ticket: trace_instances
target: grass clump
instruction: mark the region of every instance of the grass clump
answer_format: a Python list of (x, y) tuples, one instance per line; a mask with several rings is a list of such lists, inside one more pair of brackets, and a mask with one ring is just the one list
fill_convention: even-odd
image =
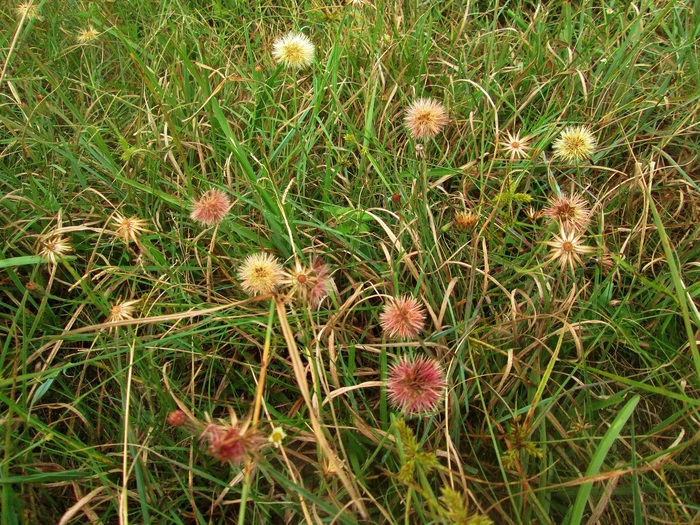
[(700, 511), (696, 478), (700, 364), (697, 337), (699, 167), (697, 5), (686, 1), (634, 4), (582, 2), (442, 3), (363, 1), (344, 4), (211, 2), (55, 2), (11, 4), (0, 10), (0, 231), (0, 431), (4, 437), (0, 513), (3, 523), (277, 523), (599, 523), (694, 522)]

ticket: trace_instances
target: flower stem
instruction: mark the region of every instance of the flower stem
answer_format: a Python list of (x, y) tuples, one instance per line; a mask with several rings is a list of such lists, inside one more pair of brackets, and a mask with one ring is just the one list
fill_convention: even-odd
[(270, 305), (268, 319), (266, 335), (263, 351), (259, 376), (256, 391), (254, 409), (251, 423), (253, 428), (257, 427), (261, 410), (263, 395), (264, 397), (264, 388), (266, 377), (266, 373), (269, 362), (273, 319), (275, 311), (275, 301), (270, 301)]
[(245, 479), (242, 487), (241, 496), (240, 506), (238, 518), (238, 525), (244, 525), (245, 523), (246, 506), (251, 484), (252, 461), (250, 459), (246, 466)]
[[(256, 389), (254, 409), (251, 424), (252, 428), (256, 428), (259, 422), (260, 415), (264, 393), (264, 388), (266, 377), (266, 373), (269, 362), (272, 330), (272, 325), (275, 312), (275, 300), (270, 302), (266, 335), (261, 362), (261, 366)], [(238, 525), (242, 525), (245, 523), (246, 505), (252, 481), (252, 474), (253, 464), (251, 459), (247, 461), (244, 482), (242, 488)]]

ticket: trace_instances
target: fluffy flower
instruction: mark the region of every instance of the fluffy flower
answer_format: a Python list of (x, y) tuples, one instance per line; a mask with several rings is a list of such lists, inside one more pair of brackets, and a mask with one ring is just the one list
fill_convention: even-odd
[(268, 253), (260, 252), (250, 255), (245, 259), (238, 272), (238, 276), (241, 281), (242, 288), (250, 295), (261, 295), (273, 293), (283, 283), (284, 277), (283, 269), (276, 258)]
[(272, 57), (278, 62), (282, 64), (286, 67), (294, 69), (300, 69), (308, 66), (312, 64), (314, 58), (315, 46), (308, 37), (300, 33), (293, 33), (293, 32), (276, 39), (273, 45)]
[(553, 146), (554, 156), (567, 161), (578, 161), (586, 159), (590, 157), (596, 148), (596, 139), (588, 126), (569, 126), (563, 130), (558, 139), (554, 142)]
[(402, 339), (413, 339), (424, 329), (426, 314), (424, 308), (415, 298), (408, 296), (403, 296), (397, 299), (392, 299), (389, 303), (385, 305), (382, 313), (380, 316), (380, 325), (390, 338), (396, 337)]
[(515, 160), (517, 158), (523, 158), (528, 156), (527, 152), (530, 148), (528, 146), (529, 142), (529, 138), (527, 137), (520, 138), (520, 134), (519, 132), (513, 135), (508, 131), (506, 141), (500, 143), (511, 156), (511, 160)]
[(554, 197), (549, 200), (549, 206), (543, 210), (543, 214), (553, 221), (557, 221), (561, 227), (567, 230), (583, 231), (590, 222), (590, 212), (587, 202), (579, 195), (574, 193), (571, 196), (564, 194), (558, 197)]
[(573, 273), (575, 263), (582, 264), (581, 255), (593, 252), (593, 248), (582, 243), (582, 236), (573, 231), (568, 232), (562, 228), (559, 235), (554, 235), (553, 240), (545, 243), (552, 248), (548, 262), (558, 261), (563, 269), (569, 266)]
[(443, 105), (433, 99), (427, 98), (422, 98), (415, 101), (407, 108), (404, 120), (406, 126), (410, 132), (411, 136), (415, 139), (431, 138), (441, 131), (448, 122), (448, 117), (447, 112)]
[(332, 280), (328, 266), (321, 259), (313, 259), (310, 267), (305, 267), (296, 260), (294, 270), (285, 274), (285, 283), (289, 285), (291, 290), (291, 294), (303, 302), (313, 308), (318, 307), (323, 299), (327, 296), (331, 286)]
[(144, 232), (147, 221), (134, 216), (128, 218), (116, 212), (113, 218), (113, 223), (116, 235), (126, 243), (133, 241), (134, 243), (138, 243), (138, 238), (141, 233)]
[(403, 356), (389, 369), (387, 376), (387, 393), (389, 401), (397, 408), (409, 415), (433, 412), (436, 408), (445, 391), (446, 384), (442, 367), (435, 359), (424, 356), (414, 358)]
[(227, 195), (218, 189), (211, 189), (204, 194), (197, 200), (193, 203), (190, 217), (194, 220), (199, 222), (207, 226), (214, 225), (220, 223), (230, 209), (230, 201)]

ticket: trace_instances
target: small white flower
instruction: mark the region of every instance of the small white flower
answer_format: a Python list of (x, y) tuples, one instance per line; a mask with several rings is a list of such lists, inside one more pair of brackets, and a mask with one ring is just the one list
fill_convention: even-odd
[(268, 438), (268, 442), (269, 442), (276, 448), (280, 448), (282, 441), (288, 436), (281, 427), (275, 427), (272, 431)]

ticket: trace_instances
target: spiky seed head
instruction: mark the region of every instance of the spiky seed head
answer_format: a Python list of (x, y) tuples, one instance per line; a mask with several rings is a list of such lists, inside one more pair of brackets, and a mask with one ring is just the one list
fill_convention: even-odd
[(444, 393), (446, 385), (444, 374), (442, 367), (435, 359), (425, 356), (411, 357), (403, 356), (392, 365), (387, 374), (387, 395), (390, 402), (397, 408), (408, 415), (414, 415), (432, 412), (436, 410), (438, 404)]
[(532, 206), (528, 206), (524, 211), (526, 216), (533, 222), (541, 218), (543, 214), (543, 210), (537, 210)]
[(206, 226), (216, 225), (220, 223), (228, 212), (230, 208), (230, 201), (228, 196), (220, 190), (214, 188), (209, 190), (198, 199), (193, 202), (192, 207), (192, 211), (190, 217), (194, 220), (199, 222)]
[(36, 4), (30, 1), (19, 4), (15, 8), (15, 12), (18, 18), (22, 18), (23, 17), (29, 20), (41, 20), (41, 18), (38, 7), (38, 0)]
[(479, 219), (478, 215), (471, 211), (460, 211), (455, 214), (453, 221), (454, 226), (457, 230), (461, 231), (465, 231), (469, 230), (473, 228), (477, 225)]
[(380, 325), (389, 337), (403, 339), (415, 339), (420, 333), (424, 329), (426, 316), (424, 308), (420, 302), (413, 297), (405, 295), (399, 298), (390, 300), (384, 307), (383, 311), (380, 316)]
[(520, 132), (513, 134), (508, 131), (506, 140), (500, 143), (510, 155), (512, 161), (518, 158), (524, 158), (528, 156), (529, 144), (530, 137), (520, 138)]
[(40, 243), (41, 247), (39, 254), (44, 258), (53, 264), (55, 264), (68, 253), (72, 252), (72, 248), (67, 240), (60, 234), (55, 233), (46, 235)]
[(132, 320), (134, 317), (135, 306), (139, 303), (139, 299), (122, 301), (115, 304), (111, 307), (110, 312), (107, 318), (107, 322), (117, 322), (127, 320)]
[(77, 34), (76, 39), (79, 44), (87, 44), (97, 39), (100, 33), (92, 26), (88, 26), (86, 29), (82, 30)]
[(116, 235), (125, 243), (129, 243), (131, 241), (138, 244), (138, 238), (140, 234), (146, 231), (145, 227), (147, 223), (146, 219), (141, 219), (136, 216), (133, 216), (128, 218), (116, 212), (112, 220)]
[(433, 99), (429, 98), (420, 98), (409, 105), (405, 113), (404, 122), (410, 133), (413, 138), (420, 140), (433, 137), (437, 134), (444, 128), (448, 121), (448, 115), (444, 106)]
[(588, 204), (580, 195), (574, 193), (570, 195), (564, 194), (558, 197), (554, 197), (550, 198), (548, 207), (543, 210), (543, 214), (548, 217), (551, 221), (555, 221), (563, 228), (567, 230), (574, 230), (580, 232), (586, 229), (590, 221), (591, 216)]
[(200, 441), (207, 444), (207, 453), (223, 463), (230, 463), (236, 465), (242, 465), (246, 460), (255, 456), (259, 450), (264, 440), (254, 427), (240, 426), (236, 424), (226, 425), (210, 423), (205, 428), (200, 437)]
[(307, 267), (303, 265), (298, 261), (295, 262), (294, 269), (290, 272), (285, 272), (284, 284), (289, 286), (291, 295), (303, 303), (308, 305), (312, 308), (317, 308), (323, 300), (328, 294), (333, 282), (328, 265), (320, 259), (316, 258), (311, 261), (311, 265)]
[(597, 143), (596, 139), (588, 126), (569, 126), (563, 130), (558, 139), (554, 142), (553, 146), (554, 156), (562, 159), (566, 161), (576, 162), (590, 158), (596, 147)]
[(273, 45), (272, 55), (275, 60), (288, 68), (295, 69), (300, 69), (309, 66), (313, 63), (315, 51), (315, 46), (306, 35), (299, 33), (292, 32), (276, 39)]
[(582, 243), (583, 236), (573, 231), (567, 231), (562, 228), (559, 235), (554, 235), (551, 241), (545, 243), (552, 248), (547, 263), (558, 261), (562, 268), (569, 267), (573, 273), (576, 264), (584, 264), (580, 256), (591, 252), (595, 249)]
[(257, 252), (246, 257), (238, 271), (238, 276), (241, 281), (241, 285), (248, 294), (252, 296), (274, 293), (277, 289), (284, 281), (284, 272), (277, 258), (265, 252)]

